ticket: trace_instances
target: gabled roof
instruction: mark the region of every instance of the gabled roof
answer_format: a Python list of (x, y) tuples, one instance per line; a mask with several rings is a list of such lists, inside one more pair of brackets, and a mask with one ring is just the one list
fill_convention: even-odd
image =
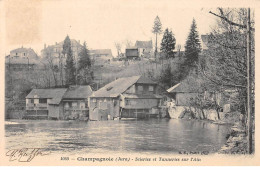
[(121, 94), (138, 81), (138, 79), (142, 76), (131, 76), (133, 77), (128, 77), (120, 78), (106, 85), (95, 92), (89, 97), (117, 97)]
[(15, 52), (13, 53), (32, 53), (36, 54), (34, 50), (32, 48), (28, 48), (20, 47), (22, 48), (18, 48), (10, 51), (11, 53)]
[(67, 90), (66, 88), (56, 88), (52, 89), (34, 89), (25, 97), (28, 98), (36, 98), (36, 96), (39, 98), (48, 98), (53, 100), (49, 103), (52, 104), (59, 104), (63, 96)]
[(66, 99), (85, 99), (89, 97), (92, 93), (93, 92), (90, 86), (88, 85), (86, 86), (71, 86), (64, 95), (63, 98)]
[(179, 83), (175, 85), (167, 90), (167, 92), (172, 93), (197, 93), (201, 92), (199, 88), (198, 90), (197, 88), (190, 85), (188, 85), (184, 83)]
[(136, 41), (135, 47), (136, 46), (138, 48), (153, 48), (152, 40), (148, 41)]
[(167, 90), (167, 92), (172, 93), (198, 93), (203, 92), (202, 89), (202, 87), (200, 87), (200, 83), (196, 83), (196, 81), (190, 81), (184, 80), (184, 81), (175, 85)]
[(136, 83), (145, 84), (157, 84), (157, 83), (153, 81), (149, 78), (147, 77), (141, 76), (137, 81)]

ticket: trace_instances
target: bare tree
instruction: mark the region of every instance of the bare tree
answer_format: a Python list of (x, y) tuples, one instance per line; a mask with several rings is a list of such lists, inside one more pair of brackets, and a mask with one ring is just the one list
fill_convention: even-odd
[(50, 69), (52, 73), (54, 81), (54, 85), (57, 86), (57, 79), (56, 74), (58, 71), (58, 67), (55, 63), (54, 65), (54, 57), (52, 55), (53, 52), (52, 49), (46, 49), (45, 53), (44, 58), (47, 62)]
[(114, 44), (117, 50), (118, 56), (119, 58), (121, 51), (122, 45), (123, 44), (119, 42), (115, 42)]
[[(254, 17), (251, 21), (248, 17), (248, 14), (251, 14), (245, 9), (226, 9), (218, 8), (216, 13), (211, 11), (209, 12), (218, 18), (218, 22), (217, 26), (208, 37), (208, 42), (207, 44), (208, 50), (204, 51), (204, 53), (200, 60), (200, 69), (202, 74), (209, 82), (209, 86), (212, 85), (218, 87), (218, 89), (223, 91), (229, 89), (231, 89), (237, 92), (239, 96), (237, 96), (236, 101), (238, 105), (240, 112), (245, 115), (245, 117), (249, 116), (251, 118), (255, 114), (251, 113), (251, 109), (254, 109), (254, 101), (252, 101), (252, 105), (247, 103), (249, 99), (254, 99), (254, 88), (247, 90), (248, 85), (254, 85), (254, 53), (255, 49), (254, 44), (254, 32), (249, 32), (254, 30)], [(248, 60), (248, 51), (251, 55), (253, 60)], [(248, 30), (244, 30), (248, 27), (247, 23), (250, 23), (252, 27), (251, 26)], [(248, 143), (249, 147), (252, 147), (252, 139)], [(250, 129), (253, 125), (249, 124), (246, 127)], [(248, 137), (253, 134), (248, 130)], [(252, 149), (249, 149), (248, 153), (252, 153)], [(248, 63), (249, 61), (252, 65), (252, 68)], [(250, 93), (253, 95), (247, 98)], [(249, 35), (251, 39), (247, 39)]]
[(125, 42), (125, 46), (126, 48), (130, 48), (133, 47), (133, 44), (130, 40), (126, 39)]

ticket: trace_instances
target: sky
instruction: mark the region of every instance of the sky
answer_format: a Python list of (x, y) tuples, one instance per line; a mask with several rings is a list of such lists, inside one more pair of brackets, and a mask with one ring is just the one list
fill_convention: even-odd
[[(176, 45), (180, 44), (184, 50), (185, 41), (188, 35), (193, 18), (196, 20), (199, 34), (206, 34), (210, 32), (216, 21), (216, 18), (207, 12), (215, 8), (202, 8), (202, 6), (193, 6), (188, 3), (175, 3), (178, 1), (172, 1), (173, 3), (166, 1), (145, 0), (141, 1), (129, 0), (124, 0), (124, 2), (118, 0), (104, 1), (83, 1), (79, 0), (71, 1), (64, 0), (46, 1), (36, 0), (36, 3), (28, 3), (31, 5), (13, 4), (5, 5), (5, 18), (8, 18), (5, 24), (5, 54), (9, 54), (10, 50), (23, 46), (28, 48), (31, 47), (39, 54), (45, 43), (48, 45), (52, 45), (65, 39), (66, 35), (69, 35), (71, 39), (80, 40), (81, 43), (86, 42), (89, 49), (112, 49), (113, 55), (116, 55), (115, 42), (120, 42), (123, 44), (126, 40), (130, 40), (134, 44), (136, 40), (140, 40), (147, 41), (152, 39), (155, 44), (155, 36), (151, 31), (155, 17), (158, 15), (162, 23), (163, 31), (167, 28), (171, 29), (176, 39)], [(161, 34), (157, 43), (160, 44), (162, 36)]]

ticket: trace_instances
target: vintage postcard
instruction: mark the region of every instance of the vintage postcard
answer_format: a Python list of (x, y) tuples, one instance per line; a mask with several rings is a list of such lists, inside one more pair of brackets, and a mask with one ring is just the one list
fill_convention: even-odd
[(79, 166), (205, 166), (220, 165), (224, 166), (243, 165), (260, 165), (259, 104), (258, 83), (259, 59), (255, 58), (257, 54), (258, 37), (259, 5), (258, 1), (225, 1), (125, 0), (94, 1), (88, 0), (1, 0), (0, 5), (0, 34), (1, 76), (0, 165), (13, 166)]

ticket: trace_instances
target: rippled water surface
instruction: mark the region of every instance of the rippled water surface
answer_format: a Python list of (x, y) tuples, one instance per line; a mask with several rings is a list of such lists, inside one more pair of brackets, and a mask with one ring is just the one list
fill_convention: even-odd
[(90, 122), (72, 121), (25, 120), (6, 122), (6, 149), (27, 148), (34, 148), (36, 147), (53, 152), (76, 154), (79, 153), (104, 153), (112, 152), (157, 153), (176, 153), (180, 151), (203, 151), (216, 152), (226, 143), (226, 136), (229, 130), (228, 126), (212, 124), (207, 122), (189, 120), (165, 119), (151, 119), (147, 120), (110, 121), (88, 121)]

